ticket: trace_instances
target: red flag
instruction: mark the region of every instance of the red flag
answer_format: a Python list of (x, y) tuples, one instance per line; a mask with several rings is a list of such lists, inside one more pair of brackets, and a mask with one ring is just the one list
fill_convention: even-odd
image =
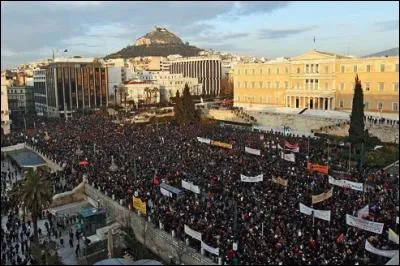
[(80, 165), (88, 165), (89, 164), (85, 159), (84, 161), (80, 161), (79, 164)]
[(344, 239), (344, 234), (343, 233), (339, 235), (336, 241), (338, 244), (341, 243), (343, 243)]
[(156, 176), (154, 176), (152, 180), (152, 183), (155, 185), (159, 185), (160, 183), (160, 181), (158, 177)]

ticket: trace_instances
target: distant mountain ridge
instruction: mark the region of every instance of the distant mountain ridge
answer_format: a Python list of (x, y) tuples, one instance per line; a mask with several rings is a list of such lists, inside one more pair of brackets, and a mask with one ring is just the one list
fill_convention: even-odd
[(151, 56), (161, 56), (165, 57), (174, 54), (179, 54), (184, 57), (189, 56), (197, 56), (202, 49), (192, 46), (187, 43), (186, 44), (177, 36), (165, 28), (158, 27), (156, 26), (152, 31), (137, 39), (134, 45), (131, 45), (119, 51), (106, 56), (104, 59), (119, 58), (125, 58)]
[(399, 47), (395, 48), (389, 49), (383, 51), (368, 55), (364, 56), (363, 57), (363, 58), (370, 57), (388, 56), (399, 56)]

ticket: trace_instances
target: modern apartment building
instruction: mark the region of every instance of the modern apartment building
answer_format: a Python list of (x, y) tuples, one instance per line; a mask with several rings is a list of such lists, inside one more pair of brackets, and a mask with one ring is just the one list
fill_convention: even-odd
[(47, 114), (50, 116), (61, 117), (70, 117), (74, 111), (78, 110), (94, 108), (99, 108), (103, 106), (108, 106), (108, 75), (107, 68), (103, 66), (98, 60), (91, 58), (57, 58), (54, 63), (50, 63), (46, 71)]
[(282, 58), (262, 63), (238, 63), (233, 70), (234, 92), (234, 106), (253, 108), (254, 107), (282, 107), (305, 108), (325, 110), (351, 110), (353, 97), (355, 76), (358, 75), (362, 83), (364, 95), (365, 111), (399, 112), (399, 56), (361, 58), (347, 57), (314, 50), (292, 58)]
[(223, 78), (221, 60), (220, 56), (214, 55), (212, 56), (205, 56), (178, 58), (174, 59), (170, 59), (171, 64), (170, 69), (171, 74), (181, 74), (185, 77), (197, 78), (199, 83), (203, 84), (202, 94), (216, 96), (220, 94), (220, 90), (221, 80)]

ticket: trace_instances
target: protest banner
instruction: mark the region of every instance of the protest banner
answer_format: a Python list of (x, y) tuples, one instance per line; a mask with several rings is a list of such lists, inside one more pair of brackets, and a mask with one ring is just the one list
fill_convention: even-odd
[(345, 188), (349, 188), (353, 190), (362, 191), (364, 190), (364, 184), (350, 181), (343, 179), (337, 180), (330, 176), (328, 177), (328, 181), (330, 184)]
[(307, 162), (307, 168), (310, 172), (314, 172), (314, 171), (324, 174), (328, 174), (328, 166), (316, 164), (313, 164), (309, 162)]
[(214, 146), (222, 147), (223, 148), (232, 149), (232, 144), (224, 143), (219, 141), (215, 141), (211, 140), (210, 144)]
[(399, 250), (381, 250), (376, 248), (370, 244), (368, 240), (366, 240), (365, 245), (365, 250), (366, 250), (374, 254), (382, 256), (389, 258), (391, 258), (395, 256), (395, 255), (399, 253)]
[(263, 174), (261, 174), (257, 176), (252, 177), (246, 176), (241, 174), (241, 181), (244, 182), (259, 182), (263, 181)]
[(300, 212), (305, 214), (308, 215), (314, 215), (315, 218), (318, 218), (323, 220), (330, 221), (331, 217), (331, 211), (329, 210), (317, 210), (309, 207), (301, 203), (299, 203), (299, 208)]
[(200, 194), (200, 188), (192, 183), (193, 182), (189, 182), (182, 180), (182, 187), (193, 192), (197, 194)]
[(354, 216), (347, 214), (346, 215), (346, 224), (364, 230), (379, 234), (382, 234), (384, 225), (384, 223), (379, 223), (366, 220), (358, 218)]
[(283, 159), (287, 161), (294, 162), (295, 162), (295, 154), (293, 153), (286, 154), (282, 152), (281, 157)]
[(197, 138), (198, 141), (203, 143), (210, 144), (211, 140), (206, 138), (198, 137)]
[(313, 204), (324, 201), (325, 200), (331, 197), (333, 193), (333, 189), (332, 187), (329, 191), (322, 193), (318, 195), (312, 195), (312, 204)]
[(218, 256), (219, 256), (219, 248), (214, 248), (208, 245), (202, 241), (201, 242), (201, 248), (202, 248), (209, 252)]
[(260, 156), (261, 155), (261, 151), (257, 149), (253, 149), (248, 147), (245, 147), (245, 152), (251, 154)]
[(299, 152), (299, 148), (298, 144), (292, 144), (285, 140), (285, 147), (293, 152), (297, 153)]
[(143, 214), (146, 215), (146, 203), (141, 201), (141, 199), (139, 198), (135, 198), (137, 197), (133, 196), (132, 204), (135, 209), (136, 209)]
[(287, 187), (288, 185), (288, 180), (284, 179), (280, 177), (276, 178), (273, 177), (272, 180), (273, 182), (281, 185)]
[(397, 244), (399, 244), (399, 235), (395, 233), (392, 229), (389, 228), (388, 233), (388, 239), (392, 241)]
[(200, 241), (202, 240), (201, 237), (202, 234), (199, 232), (192, 229), (188, 226), (185, 223), (184, 228), (184, 232), (195, 239), (199, 240)]

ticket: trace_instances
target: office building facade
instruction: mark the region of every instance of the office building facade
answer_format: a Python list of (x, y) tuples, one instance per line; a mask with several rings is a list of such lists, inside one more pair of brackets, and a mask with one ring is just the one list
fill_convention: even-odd
[(216, 96), (220, 94), (221, 79), (223, 78), (222, 73), (222, 69), (221, 58), (218, 56), (210, 56), (204, 57), (198, 56), (200, 57), (187, 57), (183, 58), (171, 59), (170, 72), (172, 74), (181, 74), (185, 77), (197, 78), (199, 83), (203, 84), (202, 94)]

